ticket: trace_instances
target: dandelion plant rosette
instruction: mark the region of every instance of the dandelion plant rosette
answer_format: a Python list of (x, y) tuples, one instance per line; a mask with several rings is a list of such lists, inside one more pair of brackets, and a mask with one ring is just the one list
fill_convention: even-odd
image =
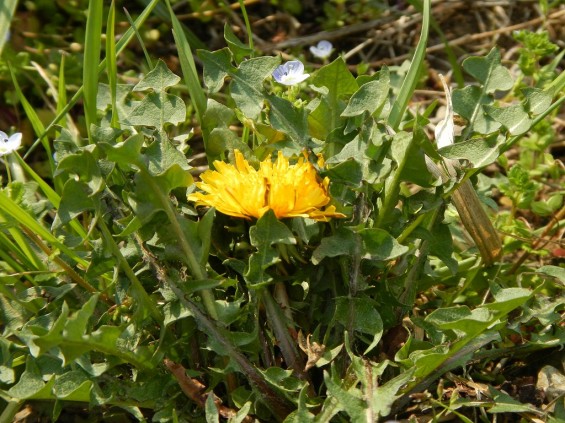
[(328, 190), (329, 178), (321, 179), (311, 163), (301, 158), (296, 163), (291, 165), (288, 159), (279, 151), (275, 162), (273, 163), (270, 156), (260, 163), (259, 169), (253, 168), (239, 150), (234, 150), (235, 158), (235, 166), (218, 160), (213, 163), (216, 170), (207, 170), (201, 176), (201, 181), (195, 185), (204, 192), (197, 192), (189, 195), (188, 199), (198, 206), (214, 207), (219, 211), (227, 215), (248, 219), (259, 218), (272, 209), (278, 219), (293, 217), (306, 217), (320, 221), (326, 221), (332, 218), (345, 218), (344, 214), (337, 212), (334, 205), (327, 206), (331, 200)]

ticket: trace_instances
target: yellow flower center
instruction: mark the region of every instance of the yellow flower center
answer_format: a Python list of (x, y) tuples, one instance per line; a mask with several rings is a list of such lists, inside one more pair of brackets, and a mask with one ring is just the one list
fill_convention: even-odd
[(210, 206), (225, 214), (248, 219), (259, 218), (269, 210), (273, 210), (277, 218), (294, 217), (308, 217), (316, 220), (327, 221), (330, 217), (343, 218), (344, 214), (336, 212), (334, 205), (321, 209), (331, 201), (328, 192), (329, 180), (326, 176), (322, 182), (311, 163), (301, 158), (295, 165), (290, 165), (288, 159), (283, 156), (282, 152), (278, 153), (277, 160), (273, 163), (270, 157), (261, 162), (258, 170), (249, 165), (240, 150), (234, 150), (235, 158), (235, 165), (214, 161), (215, 170), (207, 170), (201, 176), (201, 182), (196, 184), (203, 192), (192, 193), (188, 197), (189, 201), (194, 201), (198, 205)]

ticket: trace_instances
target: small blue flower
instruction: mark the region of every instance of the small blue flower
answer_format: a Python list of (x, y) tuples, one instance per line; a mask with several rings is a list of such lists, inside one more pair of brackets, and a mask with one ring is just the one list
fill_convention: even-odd
[(329, 57), (333, 51), (333, 47), (332, 43), (326, 40), (322, 40), (318, 42), (317, 46), (311, 46), (310, 49), (311, 53), (316, 57), (321, 59), (325, 59)]
[(295, 85), (307, 79), (310, 75), (304, 73), (304, 65), (300, 61), (294, 60), (285, 63), (277, 67), (272, 74), (275, 80), (280, 83), (286, 85), (290, 86)]
[(22, 134), (18, 132), (13, 134), (9, 137), (5, 132), (0, 131), (0, 157), (4, 155), (9, 154), (17, 150), (21, 146)]

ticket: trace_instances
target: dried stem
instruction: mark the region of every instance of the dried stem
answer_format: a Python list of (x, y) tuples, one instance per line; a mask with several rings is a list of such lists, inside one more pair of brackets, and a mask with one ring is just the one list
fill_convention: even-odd
[[(168, 359), (164, 359), (164, 364), (176, 379), (185, 395), (193, 401), (200, 407), (205, 408), (206, 401), (209, 395), (212, 395), (216, 406), (220, 415), (226, 419), (234, 418), (238, 412), (221, 404), (221, 400), (214, 395), (213, 391), (206, 393), (205, 391), (205, 386), (198, 380), (188, 377), (186, 373), (186, 369), (183, 366)], [(240, 421), (248, 423), (253, 421), (253, 417), (247, 416)]]

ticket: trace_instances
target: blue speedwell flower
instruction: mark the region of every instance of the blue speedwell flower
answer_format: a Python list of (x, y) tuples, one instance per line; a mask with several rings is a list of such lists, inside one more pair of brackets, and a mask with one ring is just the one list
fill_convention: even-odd
[(9, 137), (5, 132), (0, 131), (0, 157), (4, 155), (12, 153), (16, 150), (21, 146), (22, 134), (18, 132), (13, 134)]
[(333, 46), (332, 43), (326, 40), (320, 40), (316, 46), (311, 46), (310, 48), (310, 52), (316, 57), (321, 59), (325, 59), (330, 56), (333, 50)]
[(310, 75), (304, 73), (304, 66), (299, 60), (293, 60), (285, 63), (277, 67), (272, 74), (275, 80), (280, 83), (286, 85), (290, 86), (295, 85), (307, 79)]

